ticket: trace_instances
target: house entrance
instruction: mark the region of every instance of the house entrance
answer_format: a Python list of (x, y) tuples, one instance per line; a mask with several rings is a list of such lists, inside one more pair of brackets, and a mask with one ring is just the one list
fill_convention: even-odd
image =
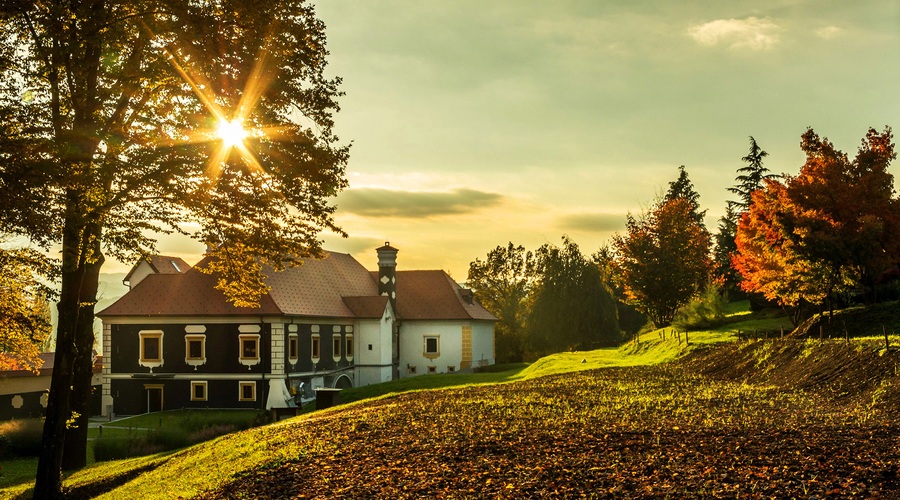
[(154, 385), (146, 384), (145, 387), (147, 403), (147, 412), (155, 412), (162, 411), (163, 405), (163, 385)]

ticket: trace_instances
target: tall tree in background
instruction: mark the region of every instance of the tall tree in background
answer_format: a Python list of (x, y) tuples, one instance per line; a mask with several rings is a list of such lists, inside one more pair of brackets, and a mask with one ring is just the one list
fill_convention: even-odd
[(52, 275), (52, 268), (44, 257), (36, 252), (22, 249), (8, 250), (0, 248), (0, 371), (15, 370), (26, 370), (37, 371), (41, 366), (40, 355), (42, 346), (51, 333), (51, 320), (47, 296), (52, 292), (42, 283), (41, 278), (35, 271), (45, 275)]
[(327, 200), (347, 184), (344, 175), (348, 152), (332, 133), (339, 80), (324, 77), (326, 58), (324, 27), (310, 6), (301, 1), (184, 2), (179, 0), (48, 2), (8, 0), (0, 4), (0, 201), (0, 231), (27, 238), (44, 248), (61, 243), (61, 287), (55, 361), (34, 494), (37, 499), (60, 496), (60, 469), (84, 465), (94, 337), (92, 327), (99, 275), (106, 253), (125, 263), (154, 252), (154, 234), (177, 232), (214, 244), (210, 271), (219, 274), (218, 286), (238, 305), (254, 305), (265, 288), (260, 276), (263, 263), (280, 268), (321, 254), (319, 235), (325, 228), (340, 233)]
[(900, 229), (900, 207), (894, 196), (892, 175), (886, 171), (895, 156), (891, 129), (886, 128), (881, 134), (870, 128), (853, 162), (810, 128), (802, 137), (801, 146), (807, 157), (798, 177), (785, 176), (784, 183), (769, 180), (765, 190), (755, 193), (750, 210), (740, 220), (737, 237), (738, 252), (732, 260), (746, 282), (741, 284), (744, 289), (761, 293), (786, 305), (795, 306), (803, 300), (816, 304), (825, 302), (830, 306), (836, 295), (854, 288), (871, 290), (876, 278), (888, 267), (900, 260), (900, 244), (895, 236)]
[(533, 358), (554, 352), (595, 349), (599, 346), (616, 344), (621, 341), (621, 333), (618, 326), (616, 304), (611, 292), (603, 281), (599, 268), (582, 254), (578, 246), (567, 237), (563, 237), (562, 247), (545, 244), (535, 253), (536, 263), (535, 270), (536, 280), (530, 301), (527, 321), (528, 341), (527, 348)]
[(763, 160), (769, 155), (758, 144), (754, 137), (750, 136), (750, 149), (747, 155), (740, 159), (747, 164), (736, 171), (740, 174), (736, 177), (737, 184), (727, 190), (739, 196), (737, 201), (727, 200), (725, 215), (719, 220), (718, 231), (715, 237), (714, 262), (714, 271), (715, 275), (723, 278), (726, 289), (736, 287), (740, 280), (740, 276), (731, 264), (732, 257), (738, 249), (735, 242), (738, 221), (742, 213), (748, 210), (752, 202), (753, 193), (764, 187), (764, 182), (775, 177), (763, 164)]
[(685, 170), (681, 166), (678, 180), (670, 184), (670, 190), (651, 209), (636, 218), (629, 213), (626, 222), (626, 235), (616, 235), (613, 239), (615, 259), (629, 301), (648, 316), (657, 327), (669, 325), (677, 310), (684, 305), (707, 285), (711, 264), (709, 257), (710, 235), (703, 223), (703, 212), (699, 211), (699, 196), (694, 190)]
[(664, 196), (664, 201), (668, 201), (677, 198), (685, 199), (691, 207), (691, 213), (695, 222), (705, 228), (704, 218), (707, 210), (700, 210), (699, 200), (700, 196), (689, 177), (684, 165), (679, 166), (679, 175), (677, 179), (669, 183), (669, 187)]
[(534, 277), (534, 260), (532, 252), (526, 251), (522, 245), (517, 246), (510, 242), (506, 247), (499, 246), (489, 252), (484, 261), (477, 259), (470, 263), (467, 282), (467, 286), (473, 289), (478, 302), (498, 318), (495, 334), (496, 340), (496, 358), (498, 363), (519, 362), (523, 360), (523, 348), (526, 299), (531, 290)]

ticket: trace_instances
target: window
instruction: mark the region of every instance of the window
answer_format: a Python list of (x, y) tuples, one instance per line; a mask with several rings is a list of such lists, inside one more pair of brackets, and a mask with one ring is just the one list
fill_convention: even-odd
[(430, 359), (434, 359), (440, 356), (440, 347), (439, 336), (425, 336), (424, 339), (424, 350), (423, 354), (426, 358)]
[(436, 368), (436, 366), (428, 366), (428, 373), (432, 374), (437, 373)]
[(207, 381), (191, 381), (191, 401), (207, 401)]
[(293, 364), (298, 361), (299, 353), (299, 343), (298, 334), (294, 333), (289, 334), (288, 347), (288, 355), (289, 361)]
[(348, 333), (345, 337), (345, 356), (348, 361), (352, 361), (354, 356), (354, 352), (353, 335)]
[(260, 354), (259, 350), (260, 334), (239, 334), (239, 344), (240, 354), (239, 361), (240, 363), (248, 366), (258, 364), (260, 361)]
[(333, 336), (333, 349), (332, 351), (334, 361), (339, 361), (341, 357), (341, 338), (339, 332)]
[(142, 366), (146, 366), (152, 368), (162, 366), (163, 362), (163, 332), (158, 330), (144, 331), (139, 332), (140, 344), (139, 362)]
[(408, 374), (416, 374), (417, 370), (417, 367), (414, 365), (409, 365), (408, 364), (407, 369)]
[(311, 339), (311, 356), (314, 363), (318, 362), (320, 358), (320, 334), (312, 334)]
[(205, 342), (206, 336), (202, 334), (189, 334), (185, 336), (185, 360), (186, 364), (196, 367), (205, 363), (206, 359), (205, 352)]
[(450, 373), (456, 372), (455, 371), (455, 366), (448, 366), (447, 368), (447, 372)]
[(256, 401), (256, 381), (240, 381), (239, 384), (239, 401)]

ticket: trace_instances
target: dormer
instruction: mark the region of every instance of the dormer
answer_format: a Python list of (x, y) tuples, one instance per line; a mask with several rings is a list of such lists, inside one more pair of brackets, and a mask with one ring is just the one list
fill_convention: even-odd
[(123, 283), (130, 288), (134, 287), (147, 276), (151, 274), (183, 274), (192, 267), (179, 257), (162, 256), (154, 255), (139, 260), (132, 268), (123, 280)]

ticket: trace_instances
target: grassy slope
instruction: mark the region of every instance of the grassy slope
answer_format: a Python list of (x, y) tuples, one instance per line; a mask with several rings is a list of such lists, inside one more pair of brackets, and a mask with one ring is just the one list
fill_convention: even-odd
[[(193, 495), (200, 491), (213, 488), (229, 479), (235, 471), (250, 469), (275, 460), (285, 452), (272, 444), (272, 435), (277, 436), (281, 426), (294, 424), (299, 420), (328, 419), (335, 412), (344, 411), (346, 406), (330, 411), (317, 413), (293, 419), (291, 424), (281, 423), (223, 438), (176, 452), (114, 462), (99, 463), (71, 475), (64, 483), (67, 488), (76, 488), (94, 483), (122, 484), (108, 494), (108, 499), (134, 496), (168, 498)], [(734, 314), (735, 319), (743, 321), (705, 332), (691, 332), (688, 345), (684, 345), (684, 337), (675, 338), (671, 330), (647, 332), (636, 342), (619, 347), (585, 352), (560, 353), (543, 358), (530, 365), (519, 365), (500, 372), (415, 377), (373, 386), (347, 390), (341, 395), (345, 403), (379, 397), (389, 400), (401, 392), (530, 380), (548, 376), (607, 367), (654, 365), (673, 360), (699, 346), (734, 340), (738, 330), (777, 329), (785, 323), (785, 318), (762, 318), (746, 316), (746, 312), (739, 309)], [(26, 492), (31, 485), (24, 483), (8, 489), (4, 492), (13, 497)], [(310, 436), (320, 446), (332, 446)], [(144, 475), (138, 471), (152, 470)]]

